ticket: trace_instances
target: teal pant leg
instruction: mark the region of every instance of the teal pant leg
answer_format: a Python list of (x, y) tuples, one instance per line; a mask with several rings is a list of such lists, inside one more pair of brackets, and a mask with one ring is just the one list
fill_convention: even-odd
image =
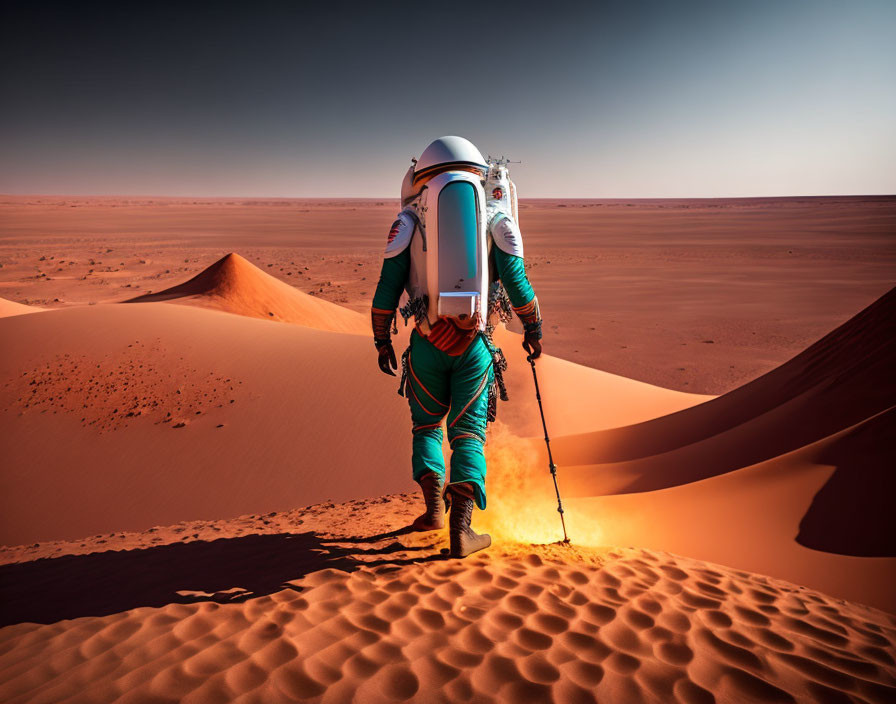
[(446, 364), (446, 356), (425, 339), (413, 331), (410, 343), (411, 350), (408, 360), (408, 375), (406, 391), (413, 423), (412, 460), (413, 479), (417, 481), (428, 472), (434, 472), (444, 479), (445, 467), (442, 449), (442, 421), (449, 408), (449, 376)]
[(486, 475), (486, 466), (483, 449), (486, 436), (488, 393), (494, 377), (492, 354), (481, 337), (473, 341), (464, 354), (453, 360), (450, 382), (451, 407), (448, 416), (448, 437), (452, 451), (450, 484), (468, 482), (473, 486), (476, 504), (481, 510), (486, 507), (485, 481)]

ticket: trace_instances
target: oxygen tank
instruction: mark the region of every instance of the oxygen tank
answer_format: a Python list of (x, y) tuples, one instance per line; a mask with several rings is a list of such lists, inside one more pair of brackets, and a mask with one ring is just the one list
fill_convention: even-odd
[[(488, 301), (488, 254), (485, 215), (485, 197), (481, 180), (477, 175), (463, 171), (448, 171), (440, 174), (428, 181), (424, 190), (426, 204), (418, 212), (425, 238), (426, 249), (412, 249), (412, 269), (425, 269), (425, 276), (421, 277), (428, 300), (428, 318), (431, 325), (440, 317), (450, 318), (460, 326), (469, 329), (485, 329)], [(424, 261), (415, 260), (415, 254)]]

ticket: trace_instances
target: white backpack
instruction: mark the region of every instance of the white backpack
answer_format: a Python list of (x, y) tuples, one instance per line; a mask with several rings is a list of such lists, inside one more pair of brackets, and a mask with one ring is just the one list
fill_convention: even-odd
[[(415, 200), (403, 209), (391, 232), (385, 256), (395, 256), (411, 245), (411, 268), (407, 290), (412, 303), (425, 299), (425, 310), (414, 310), (419, 323), (431, 326), (440, 318), (448, 318), (463, 328), (484, 330), (487, 316), (489, 277), (485, 195), (480, 177), (465, 171), (446, 171), (432, 178)], [(413, 237), (415, 230), (419, 231), (419, 237)]]
[(429, 180), (420, 193), (406, 205), (393, 225), (385, 253), (386, 257), (395, 256), (410, 246), (411, 267), (407, 289), (410, 304), (401, 311), (406, 318), (414, 316), (425, 332), (440, 318), (448, 318), (463, 328), (485, 330), (488, 322), (490, 285), (495, 272), (489, 272), (489, 255), (493, 241), (505, 251), (522, 255), (522, 244), (516, 225), (516, 190), (507, 173), (506, 161), (490, 161), (485, 190), (482, 181), (476, 174), (465, 171), (446, 171)]

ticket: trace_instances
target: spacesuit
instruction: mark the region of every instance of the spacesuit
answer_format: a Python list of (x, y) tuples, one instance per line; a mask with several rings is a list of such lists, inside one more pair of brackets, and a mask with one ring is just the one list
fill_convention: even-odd
[[(432, 530), (444, 527), (444, 503), (450, 504), (449, 533), (452, 557), (461, 557), (490, 545), (490, 536), (474, 534), (470, 526), (474, 502), (482, 510), (486, 506), (484, 445), (487, 421), (493, 418), (495, 401), (504, 360), (490, 339), (489, 314), (510, 306), (525, 325), (524, 347), (533, 359), (541, 355), (541, 320), (538, 303), (525, 272), (522, 241), (515, 218), (515, 193), (504, 163), (487, 163), (475, 146), (461, 137), (443, 137), (431, 143), (409, 170), (402, 187), (402, 210), (390, 229), (381, 273), (372, 304), (372, 325), (381, 371), (392, 375), (398, 366), (390, 338), (401, 293), (408, 292), (408, 304), (401, 309), (402, 316), (416, 320), (408, 348), (402, 357), (402, 380), (399, 392), (407, 395), (413, 426), (412, 476), (421, 486), (427, 511), (412, 523), (416, 530)], [(442, 450), (442, 422), (445, 420), (451, 452), (448, 485)]]

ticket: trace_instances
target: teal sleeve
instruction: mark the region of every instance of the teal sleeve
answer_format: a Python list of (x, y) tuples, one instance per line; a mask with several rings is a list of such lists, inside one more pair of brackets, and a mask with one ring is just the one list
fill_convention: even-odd
[(384, 311), (394, 311), (397, 307), (400, 297), (408, 279), (411, 261), (410, 246), (398, 255), (384, 259), (379, 280), (372, 303), (372, 308)]
[(534, 291), (527, 277), (523, 258), (519, 256), (508, 254), (495, 245), (493, 249), (498, 275), (510, 299), (512, 305), (516, 308), (520, 308), (531, 302), (535, 295)]

